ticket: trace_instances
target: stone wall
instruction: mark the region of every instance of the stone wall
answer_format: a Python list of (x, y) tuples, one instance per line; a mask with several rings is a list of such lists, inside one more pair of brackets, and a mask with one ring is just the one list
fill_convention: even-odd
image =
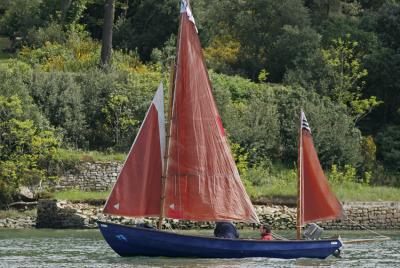
[(91, 163), (89, 162), (85, 162), (76, 167), (75, 170), (69, 171), (62, 175), (59, 180), (55, 187), (56, 190), (77, 189), (88, 191), (105, 191), (110, 189), (113, 185), (119, 172), (122, 167), (122, 163), (118, 162), (110, 162), (106, 163), (100, 162)]
[[(343, 220), (337, 220), (317, 223), (326, 230), (358, 230), (367, 227), (370, 229), (400, 229), (400, 202), (348, 202), (343, 204), (345, 212), (345, 216)], [(268, 206), (255, 206), (261, 222), (267, 223), (276, 229), (294, 229), (296, 222), (296, 208), (289, 208), (284, 206), (280, 207)]]
[(360, 225), (366, 226), (370, 229), (400, 229), (400, 202), (350, 202), (348, 203), (343, 203), (346, 214), (345, 220), (338, 221), (331, 221), (320, 225), (326, 229), (364, 229)]
[(55, 228), (59, 229), (66, 228), (84, 228), (87, 223), (85, 223), (84, 219), (79, 215), (77, 210), (73, 208), (65, 202), (57, 202), (57, 200), (40, 200), (37, 209), (36, 228)]
[[(156, 225), (157, 218), (135, 219), (129, 219), (121, 217), (117, 217), (107, 216), (102, 213), (102, 206), (96, 206), (84, 203), (72, 203), (63, 201), (59, 202), (52, 200), (43, 200), (38, 203), (36, 227), (43, 228), (95, 228), (97, 220), (126, 224), (133, 224), (147, 222)], [(360, 224), (371, 229), (400, 229), (400, 202), (354, 202), (343, 204), (348, 218), (342, 221), (331, 221), (318, 224), (325, 229), (340, 230), (352, 230), (363, 229)], [(256, 210), (262, 224), (267, 222), (274, 230), (295, 229), (296, 219), (296, 209), (283, 206), (255, 206)], [(189, 229), (196, 228), (209, 229), (214, 228), (214, 222), (196, 222), (188, 221), (168, 220), (163, 222), (164, 226), (179, 229)], [(237, 224), (239, 228), (244, 227), (250, 227), (253, 225)]]
[(26, 216), (20, 217), (22, 216), (19, 216), (15, 217), (0, 219), (0, 228), (17, 229), (31, 228), (35, 227), (36, 223), (36, 216)]

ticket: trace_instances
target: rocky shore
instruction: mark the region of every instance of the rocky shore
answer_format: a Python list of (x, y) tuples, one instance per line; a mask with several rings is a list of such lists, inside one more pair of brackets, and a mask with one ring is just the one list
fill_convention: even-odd
[[(0, 228), (75, 228), (79, 229), (86, 228), (97, 228), (96, 223), (97, 220), (131, 225), (142, 223), (148, 223), (156, 226), (157, 218), (142, 218), (134, 219), (104, 215), (102, 212), (103, 202), (75, 203), (65, 201), (47, 200), (39, 200), (37, 208), (37, 216), (32, 215), (11, 217), (4, 219), (0, 219)], [(343, 204), (347, 217), (342, 220), (324, 222), (319, 224), (325, 229), (345, 229), (349, 230), (362, 229), (361, 225), (367, 226), (371, 229), (400, 229), (400, 202), (353, 202)], [(255, 207), (261, 223), (268, 223), (273, 229), (277, 230), (294, 229), (296, 221), (296, 209), (294, 208), (281, 205), (257, 205)], [(181, 229), (210, 229), (214, 228), (214, 222), (199, 222), (172, 220), (167, 220), (162, 223), (166, 228)], [(246, 224), (238, 223), (237, 228), (252, 227), (252, 224)]]
[[(131, 225), (142, 223), (148, 223), (154, 225), (157, 223), (157, 218), (139, 218), (135, 219), (105, 215), (102, 212), (102, 204), (76, 203), (64, 201), (46, 200), (42, 200), (38, 203), (37, 216), (30, 216), (22, 217), (22, 216), (0, 219), (0, 228), (54, 228), (58, 229), (69, 228), (75, 228), (79, 229), (86, 228), (97, 228), (96, 223), (98, 220)], [(275, 229), (291, 229), (295, 227), (295, 209), (284, 206), (256, 206), (256, 210), (262, 222), (270, 224)], [(205, 229), (211, 229), (215, 227), (215, 222), (203, 222), (183, 221), (173, 220), (164, 220), (163, 225), (168, 228), (181, 229), (192, 229), (196, 228)], [(253, 226), (250, 224), (245, 224), (237, 223), (238, 228), (249, 227)]]

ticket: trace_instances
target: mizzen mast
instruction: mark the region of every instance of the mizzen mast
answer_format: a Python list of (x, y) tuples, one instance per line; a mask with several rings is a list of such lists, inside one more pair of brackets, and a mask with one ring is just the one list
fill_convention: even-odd
[(300, 113), (299, 134), (298, 163), (297, 162), (298, 167), (297, 186), (297, 211), (296, 232), (296, 239), (299, 240), (301, 239), (301, 229), (302, 205), (303, 207), (302, 200), (302, 184), (303, 186), (302, 179), (302, 171), (303, 167), (302, 158), (302, 149), (303, 151), (302, 144), (302, 120), (301, 111)]

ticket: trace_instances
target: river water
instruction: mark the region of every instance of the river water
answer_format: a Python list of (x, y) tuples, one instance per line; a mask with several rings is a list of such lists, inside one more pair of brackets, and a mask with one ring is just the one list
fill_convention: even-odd
[[(40, 230), (30, 229), (20, 230), (0, 229), (0, 267), (92, 267), (188, 267), (192, 268), (203, 267), (310, 267), (320, 266), (335, 267), (400, 267), (400, 231), (380, 232), (383, 234), (389, 236), (391, 240), (365, 244), (352, 244), (345, 247), (341, 258), (330, 257), (324, 260), (301, 259), (297, 260), (286, 260), (262, 258), (234, 259), (200, 259), (166, 258), (162, 257), (156, 258), (141, 257), (121, 258), (106, 244), (98, 230)], [(369, 238), (374, 235), (362, 231), (357, 232), (340, 232), (343, 238), (348, 239)], [(257, 233), (252, 234), (248, 231), (240, 234), (249, 237)], [(287, 233), (278, 233), (282, 235), (292, 235)]]

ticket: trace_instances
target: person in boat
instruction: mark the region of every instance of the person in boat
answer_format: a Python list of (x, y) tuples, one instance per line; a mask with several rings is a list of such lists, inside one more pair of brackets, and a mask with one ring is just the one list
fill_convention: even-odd
[(261, 233), (261, 240), (273, 240), (272, 232), (271, 231), (271, 227), (268, 225), (262, 225), (260, 229)]
[(226, 238), (235, 239), (239, 238), (239, 234), (235, 226), (230, 222), (217, 222), (214, 231), (214, 236), (220, 238)]

